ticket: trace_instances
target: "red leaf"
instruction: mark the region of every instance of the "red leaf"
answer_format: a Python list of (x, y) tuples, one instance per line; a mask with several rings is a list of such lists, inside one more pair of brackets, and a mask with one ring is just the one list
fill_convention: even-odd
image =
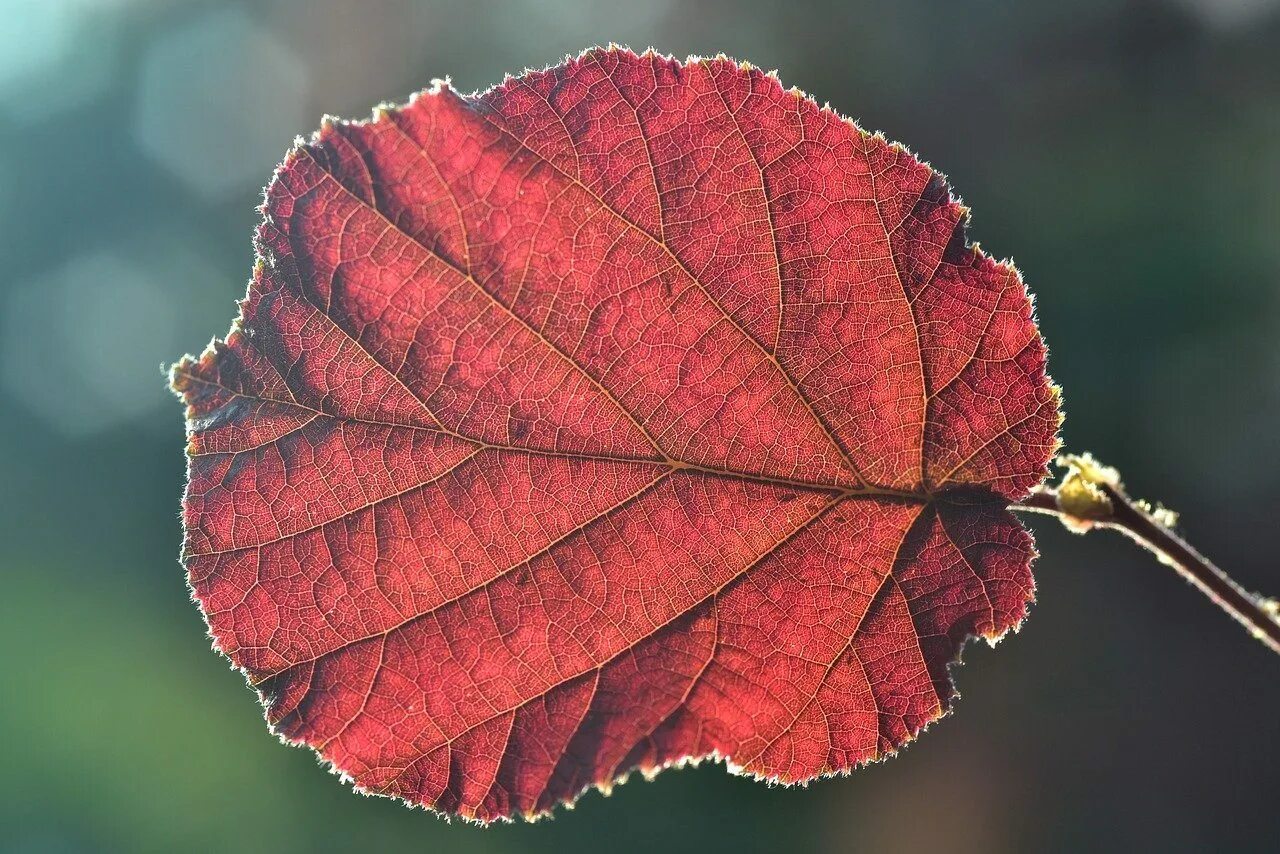
[(610, 48), (464, 98), (444, 84), (367, 123), (330, 123), (287, 157), (268, 189), (253, 281), (228, 339), (174, 367), (173, 382), (190, 408), (185, 566), (216, 643), (260, 690), (273, 728), (289, 740), (310, 745), (362, 789), (482, 820), (541, 812), (638, 768), (649, 772), (693, 757), (722, 756), (733, 770), (791, 783), (845, 770), (893, 752), (946, 710), (954, 694), (946, 667), (971, 633), (993, 639), (1019, 624), (1032, 597), (1032, 539), (1004, 507), (1044, 478), (1060, 418), (1028, 296), (1017, 272), (965, 243), (965, 213), (942, 178), (901, 147), (869, 134), (758, 70), (723, 59), (686, 62)]

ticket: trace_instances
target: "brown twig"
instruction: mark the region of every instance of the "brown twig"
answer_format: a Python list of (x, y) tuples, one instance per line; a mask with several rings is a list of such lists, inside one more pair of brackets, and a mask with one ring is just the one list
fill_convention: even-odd
[(1012, 509), (1056, 515), (1071, 530), (1081, 533), (1097, 526), (1114, 529), (1148, 549), (1162, 562), (1175, 568), (1212, 601), (1242, 624), (1255, 637), (1275, 652), (1280, 653), (1280, 615), (1277, 610), (1277, 601), (1249, 593), (1172, 530), (1173, 513), (1152, 508), (1129, 497), (1114, 470), (1099, 464), (1088, 455), (1063, 457), (1060, 461), (1068, 470), (1060, 487), (1042, 487)]

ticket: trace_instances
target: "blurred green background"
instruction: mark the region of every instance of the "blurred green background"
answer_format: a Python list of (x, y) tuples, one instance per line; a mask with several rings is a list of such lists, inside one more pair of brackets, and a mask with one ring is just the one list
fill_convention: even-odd
[(1280, 662), (1169, 572), (1113, 534), (1076, 538), (1038, 519), (1040, 601), (1021, 635), (968, 653), (957, 711), (894, 761), (799, 790), (767, 789), (708, 765), (590, 796), (552, 821), (482, 830), (351, 793), (304, 751), (282, 747), (267, 732), (252, 693), (210, 648), (177, 562), (183, 440), (180, 407), (165, 391), (158, 366), (226, 331), (248, 275), (259, 189), (296, 134), (309, 132), (326, 112), (355, 118), (446, 75), (468, 90), (599, 42), (747, 58), (915, 149), (947, 173), (976, 214), (970, 232), (997, 256), (1013, 255), (1035, 291), (1054, 376), (1065, 387), (1067, 444), (1121, 466), (1132, 488), (1182, 511), (1187, 535), (1249, 587), (1280, 592), (1280, 104), (1280, 4), (1275, 0), (1037, 3), (585, 3), (551, 0), (500, 3), (286, 2), (223, 4), (158, 0), (0, 0), (0, 650), (0, 849), (19, 851), (459, 851), (906, 850), (910, 851), (1275, 850), (1280, 770)]

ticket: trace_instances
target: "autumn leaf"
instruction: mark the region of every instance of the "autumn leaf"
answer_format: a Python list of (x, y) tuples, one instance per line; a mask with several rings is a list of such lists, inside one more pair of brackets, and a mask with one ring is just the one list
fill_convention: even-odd
[(362, 124), (332, 121), (289, 155), (268, 186), (252, 283), (230, 335), (173, 367), (172, 382), (187, 404), (189, 479), (184, 503), (185, 567), (215, 643), (259, 690), (275, 732), (312, 748), (361, 789), (479, 820), (538, 814), (627, 774), (705, 757), (724, 758), (731, 770), (781, 782), (807, 781), (889, 755), (949, 709), (954, 693), (947, 669), (970, 634), (995, 639), (1020, 623), (1033, 596), (1031, 537), (1005, 507), (1044, 479), (1061, 418), (1028, 295), (1017, 271), (965, 241), (966, 212), (940, 175), (908, 153), (745, 64), (599, 49), (468, 97), (443, 84)]

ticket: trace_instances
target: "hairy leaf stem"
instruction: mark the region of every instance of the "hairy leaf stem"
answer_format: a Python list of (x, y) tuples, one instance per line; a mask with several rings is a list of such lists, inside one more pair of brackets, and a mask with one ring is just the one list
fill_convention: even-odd
[(1086, 455), (1060, 457), (1058, 462), (1067, 469), (1059, 486), (1041, 487), (1011, 509), (1056, 515), (1072, 532), (1083, 533), (1095, 527), (1104, 527), (1116, 530), (1148, 549), (1162, 562), (1174, 568), (1218, 606), (1237, 620), (1255, 637), (1275, 652), (1280, 653), (1280, 611), (1277, 601), (1248, 592), (1172, 530), (1177, 517), (1171, 511), (1132, 499), (1126, 492), (1117, 472)]

